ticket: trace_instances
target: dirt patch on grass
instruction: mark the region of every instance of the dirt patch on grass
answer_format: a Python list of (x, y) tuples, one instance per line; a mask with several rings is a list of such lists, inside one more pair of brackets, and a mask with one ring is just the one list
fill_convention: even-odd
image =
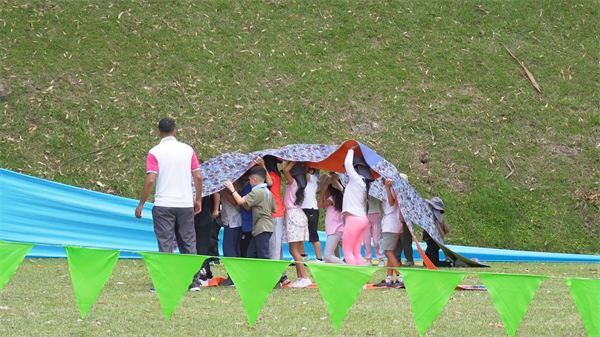
[(421, 148), (417, 148), (414, 153), (413, 165), (412, 166), (413, 170), (418, 174), (426, 177), (432, 174), (429, 169), (430, 156), (428, 150)]
[(350, 127), (348, 129), (349, 133), (358, 134), (373, 133), (381, 131), (381, 125), (376, 121), (374, 121), (377, 109), (375, 107), (354, 101), (350, 101), (351, 104), (340, 107), (339, 110), (340, 120)]
[(359, 123), (355, 124), (350, 127), (350, 131), (353, 133), (362, 134), (367, 133), (371, 133), (380, 131), (381, 128), (378, 122), (366, 122), (364, 123)]
[(466, 83), (460, 87), (451, 89), (446, 92), (446, 98), (443, 98), (444, 102), (446, 102), (452, 99), (457, 99), (460, 103), (464, 104), (473, 103), (479, 102), (481, 100), (481, 96), (480, 92), (469, 83)]
[(572, 194), (574, 200), (577, 201), (577, 208), (586, 209), (589, 205), (593, 205), (600, 208), (600, 192), (596, 191), (585, 191), (580, 189), (576, 189)]
[(581, 150), (581, 149), (575, 146), (570, 146), (562, 144), (559, 144), (555, 145), (548, 145), (547, 147), (550, 152), (556, 154), (569, 158), (574, 158)]
[(0, 79), (0, 101), (7, 101), (10, 90), (7, 82), (6, 82), (2, 79)]

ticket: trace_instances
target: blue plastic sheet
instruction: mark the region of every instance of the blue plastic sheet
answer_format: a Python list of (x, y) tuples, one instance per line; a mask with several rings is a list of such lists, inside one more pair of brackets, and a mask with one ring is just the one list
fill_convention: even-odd
[[(38, 244), (29, 252), (28, 257), (55, 258), (66, 257), (64, 249), (61, 245), (69, 245), (133, 251), (157, 251), (157, 245), (153, 230), (151, 215), (152, 204), (147, 204), (144, 210), (142, 219), (135, 218), (134, 211), (138, 201), (74, 187), (36, 178), (6, 170), (0, 168), (0, 240)], [(448, 245), (450, 249), (469, 258), (477, 258), (481, 261), (530, 262), (585, 262), (600, 263), (600, 255), (560, 254), (471, 247)], [(138, 254), (130, 252), (121, 252), (121, 258), (141, 258)], [(312, 245), (306, 244), (307, 254), (314, 256)], [(284, 251), (286, 259), (292, 259), (285, 244)], [(320, 231), (320, 239), (324, 246), (326, 235)], [(415, 258), (420, 257), (415, 247)]]

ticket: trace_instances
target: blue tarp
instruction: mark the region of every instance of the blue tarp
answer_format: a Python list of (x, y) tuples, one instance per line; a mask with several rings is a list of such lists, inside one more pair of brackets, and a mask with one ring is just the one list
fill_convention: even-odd
[[(134, 218), (134, 211), (138, 201), (61, 184), (9, 171), (0, 168), (0, 240), (41, 244), (35, 246), (29, 253), (28, 257), (58, 258), (67, 257), (61, 245), (75, 245), (133, 251), (157, 251), (151, 216), (151, 204), (146, 205), (142, 219)], [(600, 263), (600, 255), (561, 254), (484, 248), (447, 245), (450, 249), (469, 258), (475, 257), (482, 261), (529, 262), (587, 262)], [(137, 254), (129, 252), (121, 252), (121, 258), (140, 258)], [(283, 247), (287, 259), (291, 259), (287, 247)], [(325, 241), (325, 234), (321, 231), (320, 236), (323, 245)], [(312, 253), (310, 245), (306, 243), (307, 253)], [(420, 257), (415, 248), (415, 258)]]

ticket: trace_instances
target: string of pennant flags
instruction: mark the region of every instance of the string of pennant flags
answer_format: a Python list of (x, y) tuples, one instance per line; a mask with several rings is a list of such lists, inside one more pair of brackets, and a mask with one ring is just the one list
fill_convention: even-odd
[[(452, 293), (468, 272), (463, 272), (405, 268), (398, 268), (402, 273), (412, 309), (414, 320), (418, 333), (422, 336), (445, 307)], [(148, 252), (137, 252), (143, 257), (157, 294), (166, 322), (172, 316), (187, 291), (192, 279), (209, 256)], [(375, 267), (329, 264), (305, 263), (311, 271), (323, 299), (327, 306), (336, 332), (366, 283), (370, 280), (374, 272), (383, 267)], [(251, 328), (255, 322), (271, 291), (289, 265), (288, 261), (220, 257), (235, 285)], [(85, 318), (111, 275), (119, 258), (119, 250), (65, 246), (73, 288), (81, 317)], [(514, 336), (530, 304), (536, 290), (547, 276), (477, 272), (489, 293), (509, 336)], [(600, 336), (600, 279), (566, 278), (565, 282), (568, 286), (589, 336)], [(30, 243), (0, 242), (0, 291), (4, 288), (29, 251), (36, 244)]]

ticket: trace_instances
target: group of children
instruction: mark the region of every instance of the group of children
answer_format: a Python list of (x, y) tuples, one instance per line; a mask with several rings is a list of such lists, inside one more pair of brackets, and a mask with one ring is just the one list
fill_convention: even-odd
[[(384, 266), (383, 257), (387, 258), (389, 267), (402, 267), (401, 256), (403, 252), (407, 260), (405, 266), (415, 265), (412, 256), (412, 235), (402, 217), (401, 210), (390, 179), (384, 179), (386, 194), (383, 202), (368, 196), (370, 186), (374, 179), (373, 173), (363, 157), (355, 154), (356, 146), (347, 151), (344, 166), (349, 179), (344, 189), (336, 173), (318, 175), (318, 171), (304, 163), (291, 161), (285, 162), (271, 155), (256, 159), (254, 166), (235, 182), (226, 181), (222, 192), (209, 198), (221, 203), (220, 215), (224, 229), (223, 240), (223, 256), (228, 257), (242, 257), (279, 260), (283, 260), (282, 244), (288, 243), (290, 252), (295, 262), (297, 278), (292, 284), (284, 273), (275, 288), (291, 283), (288, 287), (305, 288), (312, 284), (302, 262), (306, 260), (303, 243), (310, 240), (316, 253), (316, 262), (357, 265), (372, 265), (371, 239), (374, 239), (375, 255), (379, 261), (379, 266)], [(450, 231), (442, 218), (443, 204), (438, 197), (427, 201), (431, 207), (436, 226), (442, 237)], [(395, 269), (388, 269), (388, 277), (376, 286), (396, 287), (402, 285), (402, 277)], [(318, 233), (319, 209), (325, 209), (325, 232), (327, 237), (323, 253)], [(438, 255), (439, 248), (425, 231), (424, 238), (428, 244), (427, 255)], [(200, 273), (200, 278), (206, 280), (209, 269), (208, 263)], [(228, 278), (220, 286), (233, 286), (233, 281)], [(213, 204), (207, 206), (218, 216), (218, 208)], [(281, 198), (283, 178), (286, 184), (284, 194)], [(340, 259), (339, 250), (341, 243), (344, 259)], [(366, 252), (366, 261), (362, 254), (363, 244)], [(403, 173), (402, 179), (409, 179)], [(278, 168), (283, 162), (283, 170)]]

